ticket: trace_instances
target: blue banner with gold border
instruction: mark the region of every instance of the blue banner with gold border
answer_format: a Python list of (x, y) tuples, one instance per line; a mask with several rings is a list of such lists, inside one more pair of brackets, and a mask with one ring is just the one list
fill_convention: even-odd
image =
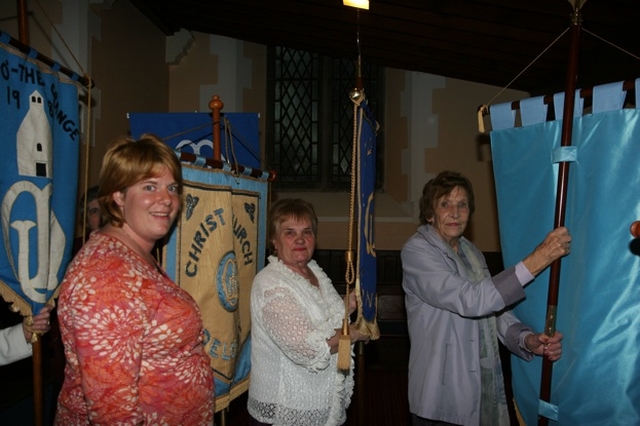
[(38, 54), (24, 55), (8, 45), (9, 35), (0, 32), (0, 136), (3, 154), (0, 158), (0, 182), (2, 241), (0, 248), (0, 293), (5, 300), (13, 304), (12, 308), (24, 315), (35, 314), (54, 297), (70, 259), (75, 228), (79, 146), (81, 137), (78, 114), (78, 85), (34, 58)]
[(376, 319), (377, 307), (377, 267), (374, 236), (374, 196), (376, 181), (376, 141), (377, 123), (366, 103), (362, 103), (357, 107), (358, 163), (358, 215), (359, 227), (358, 250), (358, 271), (356, 279), (356, 289), (358, 301), (358, 317), (356, 323), (359, 330), (375, 339), (379, 337), (379, 332)]

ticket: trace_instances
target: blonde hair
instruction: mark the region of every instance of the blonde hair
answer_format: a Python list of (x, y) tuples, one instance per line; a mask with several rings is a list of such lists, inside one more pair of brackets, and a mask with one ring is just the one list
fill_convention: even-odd
[(180, 162), (175, 151), (156, 136), (151, 134), (145, 134), (137, 141), (129, 137), (122, 136), (111, 142), (104, 157), (100, 175), (100, 181), (98, 195), (98, 199), (105, 222), (120, 228), (124, 222), (121, 210), (113, 198), (114, 193), (124, 191), (133, 184), (147, 178), (158, 176), (162, 167), (166, 167), (173, 177), (178, 185), (178, 193), (182, 195), (183, 187), (182, 170)]

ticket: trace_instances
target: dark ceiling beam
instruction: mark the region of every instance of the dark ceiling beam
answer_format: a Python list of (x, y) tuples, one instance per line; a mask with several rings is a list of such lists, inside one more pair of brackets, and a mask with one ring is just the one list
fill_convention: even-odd
[[(510, 0), (377, 0), (370, 2), (370, 11), (359, 11), (359, 27), (356, 9), (342, 6), (342, 0), (174, 0), (170, 1), (131, 0), (168, 36), (181, 29), (230, 37), (269, 46), (278, 45), (316, 52), (320, 54), (348, 58), (357, 56), (356, 34), (359, 28), (362, 60), (383, 66), (423, 72), (499, 86), (504, 86), (512, 82), (510, 87), (536, 94), (549, 90), (560, 91), (564, 88), (568, 51), (568, 37), (561, 37), (554, 46), (550, 46), (570, 25), (571, 4), (565, 0), (514, 1)], [(640, 0), (589, 0), (583, 8), (584, 27), (614, 43), (622, 43), (622, 48), (632, 51), (639, 49), (638, 37), (632, 34), (635, 30), (635, 20), (640, 14)], [(640, 63), (603, 42), (587, 34), (583, 34), (580, 55), (579, 80), (588, 86), (621, 78), (625, 80), (640, 74)]]

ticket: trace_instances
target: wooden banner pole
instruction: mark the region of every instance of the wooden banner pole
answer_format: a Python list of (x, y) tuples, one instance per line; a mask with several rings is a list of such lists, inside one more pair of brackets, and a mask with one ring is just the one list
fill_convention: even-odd
[[(561, 139), (561, 147), (571, 146), (575, 98), (580, 31), (581, 27), (581, 14), (579, 8), (576, 8), (571, 16), (571, 35), (569, 59), (566, 82)], [(545, 335), (552, 336), (555, 332), (557, 313), (561, 259), (557, 259), (551, 264), (550, 277), (545, 325)], [(559, 167), (554, 224), (555, 228), (564, 226), (565, 218), (567, 192), (569, 169), (569, 162), (561, 161)], [(548, 358), (543, 357), (540, 392), (540, 401), (550, 402), (551, 385), (553, 364)], [(548, 425), (548, 418), (539, 413), (538, 418), (538, 425), (543, 426)]]
[[(33, 384), (34, 422), (35, 426), (42, 426), (44, 423), (43, 392), (42, 369), (42, 348), (40, 336), (35, 336), (37, 337), (32, 343), (32, 362)], [(20, 43), (27, 45), (29, 44), (28, 16), (27, 9), (26, 0), (17, 0), (18, 20)]]
[(221, 159), (221, 111), (224, 106), (218, 95), (214, 95), (209, 103), (209, 107), (212, 111), (213, 141), (213, 159), (216, 161), (220, 161)]

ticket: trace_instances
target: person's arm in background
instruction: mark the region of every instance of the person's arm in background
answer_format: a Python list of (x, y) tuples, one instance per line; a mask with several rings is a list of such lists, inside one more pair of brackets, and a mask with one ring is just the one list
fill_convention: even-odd
[[(33, 316), (31, 321), (28, 316), (24, 318), (22, 323), (0, 330), (0, 365), (5, 365), (28, 357), (32, 355), (31, 339), (34, 331), (41, 335), (49, 331), (50, 327), (49, 322), (51, 306), (44, 306), (38, 315)], [(30, 321), (33, 324), (29, 325)]]

